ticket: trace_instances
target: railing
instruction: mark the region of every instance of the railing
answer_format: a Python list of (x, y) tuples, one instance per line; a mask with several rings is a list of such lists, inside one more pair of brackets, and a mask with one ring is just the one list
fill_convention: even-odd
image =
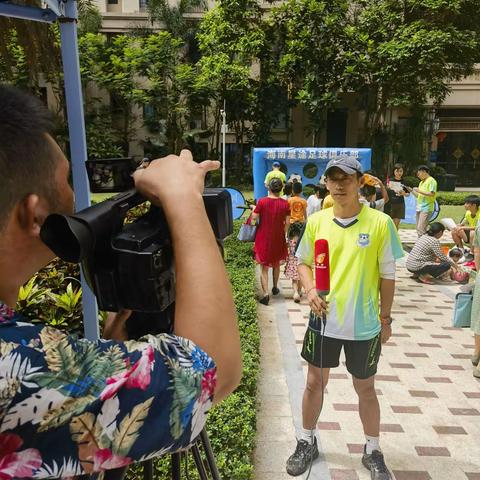
[(457, 118), (454, 117), (450, 118), (440, 118), (440, 131), (480, 131), (480, 118), (475, 117), (467, 118)]

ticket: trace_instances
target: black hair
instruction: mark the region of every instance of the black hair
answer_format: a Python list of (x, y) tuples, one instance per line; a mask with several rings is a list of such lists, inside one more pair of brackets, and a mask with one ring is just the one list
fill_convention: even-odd
[(444, 225), (439, 222), (434, 222), (430, 224), (429, 224), (427, 228), (426, 234), (430, 236), (434, 236), (445, 231), (445, 229)]
[(302, 184), (299, 182), (293, 182), (292, 189), (294, 194), (298, 194), (302, 193), (303, 189)]
[(452, 248), (449, 252), (448, 254), (450, 258), (454, 258), (452, 257), (457, 256), (462, 257), (463, 255), (463, 251), (458, 248)]
[(47, 136), (52, 134), (54, 125), (52, 115), (39, 99), (18, 89), (4, 84), (0, 84), (0, 177), (2, 181), (2, 187), (0, 191), (0, 230), (4, 227), (14, 206), (29, 194), (37, 193), (45, 197), (53, 208), (56, 204), (56, 189), (54, 180), (57, 163), (57, 159)]
[(291, 239), (296, 236), (300, 236), (301, 233), (304, 226), (304, 222), (293, 222), (289, 227), (287, 235), (289, 239)]
[(276, 193), (280, 193), (283, 188), (283, 183), (281, 179), (277, 178), (273, 178), (270, 180), (269, 187), (270, 191), (275, 194)]
[(430, 173), (430, 168), (426, 165), (419, 165), (417, 168), (417, 172), (420, 171), (425, 171), (426, 173)]
[(470, 195), (466, 197), (464, 201), (465, 204), (473, 204), (477, 206), (478, 207), (480, 207), (480, 197), (477, 195)]
[(374, 186), (370, 185), (363, 185), (360, 189), (360, 193), (366, 198), (371, 196), (372, 195), (376, 194), (376, 189)]
[(399, 163), (395, 163), (393, 169), (396, 170), (400, 169), (404, 169), (404, 168), (403, 164)]
[(285, 195), (290, 196), (292, 193), (292, 184), (291, 182), (287, 182), (284, 187), (284, 193)]
[(328, 191), (325, 185), (321, 184), (319, 184), (314, 186), (314, 191), (315, 193), (319, 193), (319, 198), (324, 199), (328, 193)]

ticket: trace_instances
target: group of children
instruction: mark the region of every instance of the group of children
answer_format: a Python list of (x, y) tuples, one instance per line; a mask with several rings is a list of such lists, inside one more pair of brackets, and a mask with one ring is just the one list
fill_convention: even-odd
[(290, 226), (287, 233), (288, 247), (289, 254), (285, 266), (284, 275), (292, 281), (293, 295), (293, 300), (299, 304), (302, 294), (302, 288), (297, 267), (297, 259), (295, 256), (295, 251), (305, 223), (308, 216), (322, 209), (323, 203), (328, 191), (324, 185), (316, 185), (314, 188), (314, 193), (305, 200), (302, 195), (303, 191), (303, 187), (301, 182), (297, 178), (293, 178), (293, 181), (286, 183), (284, 187), (284, 198), (288, 201), (290, 208)]

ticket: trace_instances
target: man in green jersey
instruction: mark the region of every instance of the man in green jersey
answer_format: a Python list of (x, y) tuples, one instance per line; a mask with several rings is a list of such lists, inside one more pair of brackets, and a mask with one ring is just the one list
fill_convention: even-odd
[(270, 182), (273, 178), (280, 178), (285, 186), (286, 180), (286, 176), (280, 169), (281, 165), (279, 161), (274, 161), (272, 164), (272, 170), (266, 174), (266, 176), (264, 182), (266, 188), (268, 189)]
[(437, 193), (437, 181), (429, 174), (429, 167), (425, 165), (420, 165), (417, 169), (417, 176), (420, 180), (419, 186), (409, 190), (417, 197), (416, 220), (416, 228), (418, 237), (419, 237), (425, 234), (434, 210), (435, 201)]
[[(335, 202), (333, 208), (320, 211), (308, 217), (303, 236), (299, 242), (296, 255), (299, 261), (298, 271), (311, 309), (309, 324), (303, 343), (302, 356), (308, 363), (307, 381), (302, 404), (303, 427), (299, 433), (296, 450), (287, 461), (287, 472), (291, 475), (300, 475), (308, 469), (310, 462), (319, 455), (316, 437), (316, 426), (323, 402), (323, 391), (328, 381), (330, 369), (338, 366), (342, 347), (345, 353), (347, 369), (353, 378), (353, 385), (359, 399), (359, 412), (366, 439), (362, 463), (371, 473), (371, 478), (375, 480), (390, 480), (391, 476), (385, 464), (379, 445), (380, 411), (374, 381), (382, 345), (391, 335), (391, 310), (393, 301), (395, 281), (395, 260), (403, 256), (403, 250), (394, 224), (390, 217), (359, 202), (358, 191), (364, 181), (360, 163), (356, 159), (344, 158), (328, 162), (326, 170), (326, 185)], [(326, 239), (329, 245), (330, 265), (330, 293), (323, 299), (317, 293), (313, 277), (314, 251), (315, 242), (320, 239)]]

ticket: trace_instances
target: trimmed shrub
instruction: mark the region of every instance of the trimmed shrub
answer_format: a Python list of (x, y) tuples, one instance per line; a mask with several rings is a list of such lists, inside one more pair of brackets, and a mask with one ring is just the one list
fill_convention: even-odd
[(464, 205), (465, 201), (465, 198), (473, 194), (469, 192), (439, 192), (437, 196), (437, 200), (440, 205)]
[(404, 176), (403, 179), (403, 184), (412, 188), (415, 187), (417, 187), (419, 183), (419, 179), (417, 177), (413, 176)]

